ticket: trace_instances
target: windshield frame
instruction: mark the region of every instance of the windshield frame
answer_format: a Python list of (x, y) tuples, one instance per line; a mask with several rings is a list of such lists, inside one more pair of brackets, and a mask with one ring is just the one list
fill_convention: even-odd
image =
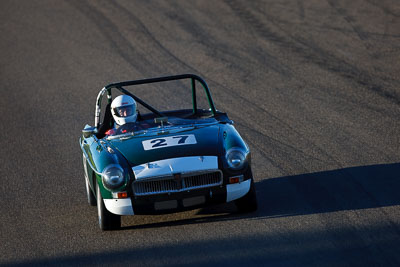
[(136, 131), (129, 131), (125, 133), (118, 134), (112, 135), (107, 136), (106, 139), (109, 141), (117, 139), (129, 139), (132, 137), (147, 135), (157, 134), (161, 132), (168, 133), (177, 131), (181, 132), (182, 131), (191, 131), (191, 130), (210, 126), (219, 124), (219, 121), (216, 120), (214, 121), (201, 122), (201, 121), (188, 124), (166, 125), (164, 126), (156, 126)]

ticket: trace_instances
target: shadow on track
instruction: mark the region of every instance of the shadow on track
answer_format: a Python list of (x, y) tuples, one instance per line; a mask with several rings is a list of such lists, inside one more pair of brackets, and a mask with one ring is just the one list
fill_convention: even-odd
[(256, 184), (259, 203), (259, 208), (258, 215), (263, 217), (297, 215), (311, 214), (329, 212), (383, 207), (396, 205), (400, 205), (400, 194), (397, 192), (400, 187), (400, 163), (389, 164), (354, 167), (335, 170), (300, 175), (266, 179)]
[(398, 192), (400, 181), (398, 177), (400, 173), (400, 163), (393, 164), (375, 165), (349, 168), (298, 175), (266, 179), (256, 183), (256, 188), (259, 207), (258, 211), (254, 213), (244, 214), (237, 213), (233, 203), (204, 208), (198, 211), (198, 215), (204, 215), (203, 217), (138, 225), (123, 227), (121, 230), (165, 227), (194, 224), (249, 218), (255, 219), (312, 214), (348, 210), (364, 209), (400, 205), (400, 196)]
[[(366, 245), (361, 242), (350, 242), (346, 246), (345, 250), (327, 246), (326, 233), (316, 229), (310, 232), (295, 231), (288, 233), (279, 233), (268, 232), (255, 236), (234, 237), (225, 239), (217, 239), (199, 240), (184, 244), (162, 245), (156, 247), (135, 249), (126, 249), (119, 251), (97, 253), (8, 263), (9, 266), (35, 265), (49, 265), (66, 266), (78, 264), (103, 265), (119, 263), (149, 263), (149, 260), (155, 264), (169, 262), (169, 265), (190, 264), (198, 265), (209, 264), (214, 265), (223, 263), (235, 266), (239, 266), (248, 264), (261, 265), (267, 263), (289, 265), (329, 265), (352, 264), (364, 262), (387, 263), (391, 265), (397, 261), (390, 257), (392, 249), (399, 246), (398, 236), (392, 235), (387, 237), (384, 243)], [(145, 225), (128, 226), (122, 229), (137, 229), (175, 226), (232, 220), (252, 219), (252, 220), (301, 215), (383, 207), (396, 205), (400, 205), (400, 196), (398, 192), (400, 181), (398, 177), (400, 170), (400, 163), (356, 167), (292, 176), (266, 179), (256, 184), (259, 204), (259, 209), (256, 213), (244, 214), (237, 214), (233, 203), (201, 209), (198, 214), (205, 217), (173, 221), (153, 223)], [(369, 256), (368, 249), (371, 245), (376, 245), (389, 252), (380, 258)], [(359, 234), (372, 235), (383, 232), (380, 225), (374, 225), (363, 228)], [(340, 236), (354, 235), (353, 230), (345, 226), (340, 229)], [(299, 251), (297, 245), (300, 241), (303, 245), (303, 249)], [(213, 261), (207, 261), (206, 255), (212, 255)], [(159, 258), (155, 259), (155, 255), (163, 255), (163, 259)], [(343, 257), (350, 251), (351, 257)], [(240, 253), (238, 253), (238, 244), (240, 244)]]

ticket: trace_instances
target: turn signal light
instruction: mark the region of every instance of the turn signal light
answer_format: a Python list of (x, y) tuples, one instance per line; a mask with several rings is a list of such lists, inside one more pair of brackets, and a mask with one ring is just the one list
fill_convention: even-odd
[(117, 195), (118, 198), (128, 198), (128, 196), (127, 192), (118, 192)]
[(231, 177), (229, 178), (229, 182), (230, 184), (239, 183), (243, 181), (243, 175), (239, 175), (241, 176), (237, 176)]
[(235, 183), (239, 183), (239, 177), (230, 177), (229, 183), (231, 184)]

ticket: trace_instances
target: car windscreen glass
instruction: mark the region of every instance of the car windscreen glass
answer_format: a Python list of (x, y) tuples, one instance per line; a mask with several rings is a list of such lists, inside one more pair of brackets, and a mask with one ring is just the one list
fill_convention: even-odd
[(130, 134), (134, 135), (139, 134), (144, 134), (148, 132), (160, 131), (162, 127), (165, 129), (183, 128), (190, 127), (194, 127), (202, 125), (208, 125), (218, 123), (217, 119), (212, 118), (200, 119), (184, 119), (176, 117), (170, 117), (166, 123), (162, 125), (159, 123), (155, 123), (154, 120), (144, 120), (131, 123), (127, 123), (123, 125), (118, 127), (113, 135), (114, 136), (125, 135)]

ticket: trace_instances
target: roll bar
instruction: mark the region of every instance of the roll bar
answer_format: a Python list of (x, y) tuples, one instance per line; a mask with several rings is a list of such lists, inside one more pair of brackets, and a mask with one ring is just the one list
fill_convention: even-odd
[(195, 81), (198, 81), (202, 86), (205, 91), (210, 108), (214, 117), (216, 115), (216, 111), (207, 83), (200, 77), (194, 74), (182, 74), (180, 75), (168, 76), (153, 78), (120, 82), (116, 83), (112, 83), (107, 85), (101, 89), (97, 97), (96, 103), (95, 122), (95, 127), (98, 128), (100, 123), (101, 103), (103, 95), (107, 92), (108, 100), (110, 103), (112, 98), (111, 89), (114, 88), (120, 91), (125, 94), (129, 95), (133, 98), (139, 103), (154, 113), (159, 117), (164, 117), (164, 115), (160, 112), (146, 103), (142, 100), (122, 87), (130, 86), (163, 82), (177, 80), (187, 79), (191, 79), (193, 112), (196, 115), (197, 111), (196, 90)]

